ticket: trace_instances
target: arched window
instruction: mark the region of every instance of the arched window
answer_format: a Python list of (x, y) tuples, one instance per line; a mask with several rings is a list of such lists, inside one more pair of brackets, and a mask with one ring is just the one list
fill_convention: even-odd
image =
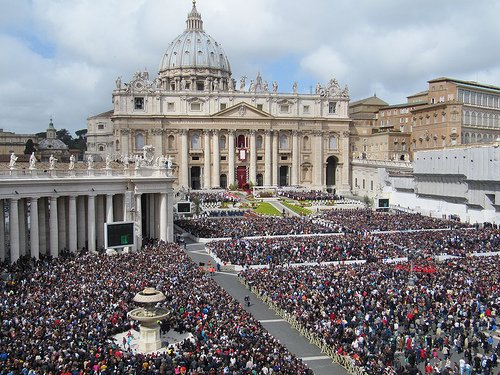
[(263, 143), (263, 139), (261, 135), (260, 135), (256, 137), (256, 148), (260, 150), (261, 148), (262, 150)]
[(263, 186), (263, 175), (261, 174), (257, 174), (256, 179), (257, 179), (256, 183), (257, 181), (257, 186)]
[(98, 148), (99, 151), (104, 151), (105, 147), (103, 145), (99, 145)]
[(226, 137), (225, 135), (221, 135), (219, 139), (219, 148), (222, 149), (226, 149)]
[(201, 146), (200, 141), (200, 135), (197, 133), (193, 133), (191, 137), (191, 149), (200, 149)]
[(308, 136), (304, 136), (303, 139), (303, 149), (306, 150), (310, 150), (310, 138)]
[(329, 149), (332, 150), (336, 150), (338, 146), (337, 143), (337, 138), (334, 136), (330, 136), (329, 139)]
[(174, 149), (175, 147), (175, 139), (174, 135), (170, 135), (169, 134), (167, 143), (168, 149)]
[(135, 137), (135, 143), (136, 149), (141, 149), (144, 147), (145, 143), (144, 135), (141, 133), (137, 133)]
[(115, 151), (120, 151), (120, 144), (119, 140), (116, 140), (115, 145)]
[(288, 143), (288, 136), (284, 134), (281, 134), (279, 137), (279, 143), (280, 149), (287, 149), (289, 148)]

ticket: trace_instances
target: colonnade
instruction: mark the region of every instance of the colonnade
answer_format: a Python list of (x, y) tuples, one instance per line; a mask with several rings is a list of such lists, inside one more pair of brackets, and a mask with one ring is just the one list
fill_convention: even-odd
[[(301, 179), (301, 138), (304, 134), (298, 131), (283, 131), (292, 139), (287, 139), (287, 146), (279, 145), (280, 130), (265, 130), (261, 131), (251, 130), (237, 133), (244, 134), (247, 140), (245, 150), (246, 161), (236, 163), (236, 157), (235, 130), (203, 130), (203, 172), (202, 187), (206, 189), (220, 187), (221, 165), (227, 165), (227, 180), (228, 184), (235, 182), (235, 170), (238, 165), (248, 166), (248, 181), (257, 182), (257, 174), (263, 174), (263, 186), (279, 186), (279, 167), (285, 165), (290, 167), (290, 185), (298, 185), (304, 183)], [(323, 136), (322, 132), (311, 132), (310, 136), (313, 141), (313, 149), (306, 150), (306, 154), (312, 154), (311, 164), (313, 165), (313, 180), (308, 183), (318, 187), (324, 186), (324, 157)], [(194, 164), (190, 162), (190, 151), (194, 150), (189, 147), (189, 136), (197, 131), (180, 130), (179, 169), (179, 186), (189, 187), (189, 166)], [(220, 134), (227, 136), (227, 146), (223, 151), (220, 147)], [(257, 148), (256, 138), (258, 133), (263, 135), (263, 144)], [(227, 155), (227, 159), (221, 162), (221, 154)], [(259, 165), (263, 159), (264, 168), (260, 170)], [(280, 155), (287, 156), (286, 161), (282, 161)], [(262, 155), (261, 161), (257, 158)], [(291, 160), (287, 157), (291, 155)]]
[(12, 197), (0, 200), (0, 261), (9, 258), (11, 263), (26, 255), (38, 259), (42, 253), (56, 257), (63, 251), (75, 252), (84, 248), (93, 253), (103, 248), (105, 243), (104, 223), (119, 221), (135, 221), (135, 227), (137, 248), (142, 247), (142, 237), (158, 238), (165, 241), (173, 241), (173, 194), (170, 190), (166, 192), (149, 193), (116, 193), (77, 195), (60, 195), (21, 197)]

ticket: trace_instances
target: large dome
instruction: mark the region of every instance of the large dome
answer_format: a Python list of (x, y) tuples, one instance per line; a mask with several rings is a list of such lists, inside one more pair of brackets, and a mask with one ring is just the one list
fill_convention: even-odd
[[(200, 81), (204, 83), (207, 79), (211, 82), (217, 81), (221, 89), (227, 89), (227, 85), (231, 76), (231, 71), (229, 62), (226, 55), (218, 42), (203, 30), (203, 23), (200, 13), (197, 12), (195, 1), (193, 1), (193, 7), (186, 22), (187, 26), (186, 30), (171, 42), (161, 60), (159, 72), (159, 78), (164, 83), (164, 87), (168, 89), (173, 89), (177, 80), (176, 90), (187, 88), (185, 87), (178, 87), (181, 80), (185, 81), (188, 87), (191, 83), (194, 85)], [(200, 84), (196, 85), (200, 90)]]

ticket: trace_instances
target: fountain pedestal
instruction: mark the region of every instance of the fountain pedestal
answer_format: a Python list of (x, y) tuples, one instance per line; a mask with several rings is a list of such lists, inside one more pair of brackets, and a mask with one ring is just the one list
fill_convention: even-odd
[(151, 288), (146, 288), (144, 291), (137, 293), (133, 300), (146, 306), (142, 308), (137, 308), (129, 312), (128, 315), (130, 318), (141, 322), (139, 330), (140, 334), (140, 338), (138, 348), (139, 351), (145, 353), (157, 351), (162, 348), (160, 333), (160, 327), (157, 322), (168, 317), (169, 313), (166, 309), (159, 307), (153, 307), (157, 303), (165, 300), (164, 294)]

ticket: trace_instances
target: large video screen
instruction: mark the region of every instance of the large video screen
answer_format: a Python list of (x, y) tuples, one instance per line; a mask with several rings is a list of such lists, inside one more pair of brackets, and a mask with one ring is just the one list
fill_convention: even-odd
[(177, 212), (180, 213), (188, 214), (191, 213), (191, 202), (178, 202), (177, 205)]
[(105, 248), (121, 248), (134, 245), (135, 236), (134, 235), (134, 222), (115, 222), (111, 223), (105, 223)]

